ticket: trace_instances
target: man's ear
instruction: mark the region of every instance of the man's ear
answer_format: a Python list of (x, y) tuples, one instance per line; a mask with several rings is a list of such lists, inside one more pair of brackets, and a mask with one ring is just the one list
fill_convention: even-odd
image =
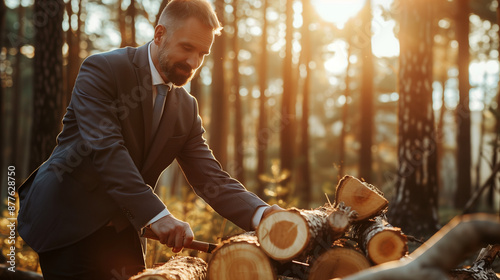
[(161, 41), (166, 35), (166, 27), (160, 24), (156, 26), (154, 32), (154, 43), (158, 46), (160, 46), (161, 42)]

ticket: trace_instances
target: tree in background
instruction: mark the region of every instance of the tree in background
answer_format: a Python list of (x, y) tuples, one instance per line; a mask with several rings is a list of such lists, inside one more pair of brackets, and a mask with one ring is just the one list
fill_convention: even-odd
[(294, 87), (292, 53), (293, 29), (293, 1), (287, 0), (286, 3), (286, 16), (285, 55), (283, 63), (283, 84), (281, 116), (279, 132), (280, 130), (280, 162), (282, 170), (291, 172), (294, 167), (295, 131), (296, 114), (295, 105), (295, 91)]
[(302, 49), (301, 58), (305, 76), (304, 78), (302, 96), (302, 114), (300, 122), (300, 139), (297, 158), (298, 159), (296, 195), (300, 198), (298, 207), (305, 208), (309, 208), (309, 206), (312, 201), (312, 197), (310, 167), (309, 132), (310, 98), (311, 72), (310, 65), (312, 53), (311, 52), (311, 44), (310, 27), (312, 19), (311, 4), (310, 0), (302, 0), (303, 9), (302, 42)]
[(239, 92), (240, 86), (239, 61), (238, 55), (240, 49), (239, 45), (238, 26), (239, 17), (238, 16), (238, 0), (233, 0), (233, 29), (232, 45), (234, 54), (234, 58), (232, 60), (232, 72), (233, 76), (232, 81), (232, 89), (234, 97), (234, 155), (233, 176), (242, 183), (244, 184), (244, 146), (243, 117), (242, 106), (241, 101), (241, 97)]
[(31, 143), (30, 160), (29, 169), (33, 170), (43, 162), (50, 154), (55, 145), (55, 139), (61, 128), (61, 118), (63, 109), (62, 100), (63, 95), (62, 84), (62, 49), (63, 41), (62, 22), (64, 10), (64, 1), (60, 0), (36, 0), (34, 6), (35, 44), (34, 69), (33, 125)]
[(459, 103), (456, 109), (457, 133), (457, 163), (458, 185), (455, 194), (455, 207), (460, 209), (464, 207), (471, 195), (471, 116), (469, 104), (469, 93), (470, 89), (469, 78), (469, 63), (470, 59), (469, 50), (469, 19), (470, 9), (468, 0), (456, 0), (456, 38), (458, 42), (458, 75)]
[(434, 115), (432, 104), (432, 68), (433, 58), (432, 53), (433, 39), (432, 2), (428, 0), (408, 0), (400, 2), (400, 29), (399, 33), (400, 47), (399, 89), (398, 136), (398, 154), (399, 168), (396, 185), (396, 191), (389, 210), (389, 215), (391, 223), (404, 229), (406, 233), (421, 236), (429, 235), (437, 230), (438, 216), (437, 154), (435, 138)]
[(374, 125), (374, 82), (373, 84), (374, 77), (373, 56), (371, 42), (371, 23), (372, 19), (371, 12), (371, 0), (367, 0), (365, 5), (361, 12), (361, 32), (358, 32), (358, 41), (356, 45), (361, 49), (362, 71), (361, 78), (360, 109), (361, 121), (359, 135), (360, 142), (359, 169), (360, 171), (359, 176), (368, 182), (371, 182), (372, 164), (373, 127)]
[(259, 114), (256, 134), (257, 160), (257, 170), (256, 174), (257, 182), (257, 187), (256, 194), (260, 197), (264, 197), (264, 191), (266, 183), (259, 178), (259, 176), (266, 173), (266, 167), (268, 142), (271, 134), (267, 124), (267, 108), (266, 104), (267, 102), (266, 91), (267, 87), (268, 61), (267, 41), (268, 33), (267, 31), (268, 27), (267, 12), (269, 0), (263, 0), (263, 5), (262, 9), (263, 13), (262, 35), (260, 43), (261, 44), (258, 71), (258, 81), (260, 93), (259, 100)]
[[(211, 108), (212, 108), (209, 128), (210, 132), (209, 142), (215, 156), (224, 168), (227, 166), (227, 152), (229, 124), (228, 115), (229, 106), (228, 97), (225, 84), (224, 69), (225, 45), (226, 37), (225, 32), (222, 32), (221, 36), (215, 39), (212, 49), (212, 55), (213, 62), (211, 92), (212, 101)], [(215, 10), (222, 24), (224, 24), (224, 9), (225, 5), (224, 0), (216, 0), (215, 5)]]
[[(3, 39), (5, 24), (6, 5), (4, 0), (0, 0), (0, 54), (2, 51), (3, 47)], [(0, 131), (4, 131), (4, 126), (3, 122), (4, 120), (3, 116), (4, 108), (4, 87), (3, 82), (2, 75), (0, 75)], [(2, 185), (4, 181), (4, 173), (0, 174), (0, 188), (3, 192), (0, 195), (0, 199), (2, 202), (6, 192), (3, 191)], [(3, 134), (0, 138), (0, 154), (4, 155), (4, 137)], [(2, 156), (0, 159), (0, 166), (4, 167), (3, 166), (3, 162), (4, 158)]]

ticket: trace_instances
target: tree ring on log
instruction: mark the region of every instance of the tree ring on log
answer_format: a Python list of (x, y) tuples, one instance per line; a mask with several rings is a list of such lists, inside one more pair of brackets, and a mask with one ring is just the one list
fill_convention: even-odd
[(350, 248), (337, 247), (329, 250), (324, 253), (313, 263), (308, 280), (324, 280), (336, 278), (342, 278), (368, 268), (370, 267), (370, 263), (362, 253)]
[(220, 247), (215, 250), (208, 266), (208, 279), (215, 280), (276, 280), (275, 270), (268, 256), (259, 247), (256, 236), (246, 236), (227, 241)]
[(310, 237), (308, 224), (304, 217), (299, 212), (284, 211), (280, 212), (275, 212), (262, 220), (256, 232), (262, 248), (266, 254), (279, 261), (284, 261), (292, 259), (301, 254), (301, 253), (309, 242)]

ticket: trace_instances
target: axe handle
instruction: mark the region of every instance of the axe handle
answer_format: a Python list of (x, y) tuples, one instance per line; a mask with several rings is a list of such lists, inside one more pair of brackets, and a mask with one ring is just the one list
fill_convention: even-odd
[[(191, 244), (189, 245), (184, 248), (196, 250), (208, 253), (212, 253), (212, 252), (217, 246), (216, 244), (193, 240)], [(159, 240), (159, 237), (148, 227), (147, 227), (143, 229), (141, 236), (146, 238), (155, 240)]]

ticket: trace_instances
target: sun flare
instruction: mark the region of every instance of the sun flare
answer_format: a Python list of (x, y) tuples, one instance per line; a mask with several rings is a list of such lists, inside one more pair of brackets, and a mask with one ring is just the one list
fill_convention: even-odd
[(325, 20), (336, 24), (338, 28), (343, 28), (344, 24), (348, 21), (348, 19), (356, 15), (361, 9), (365, 3), (365, 0), (312, 0), (312, 4), (315, 8), (316, 12)]

